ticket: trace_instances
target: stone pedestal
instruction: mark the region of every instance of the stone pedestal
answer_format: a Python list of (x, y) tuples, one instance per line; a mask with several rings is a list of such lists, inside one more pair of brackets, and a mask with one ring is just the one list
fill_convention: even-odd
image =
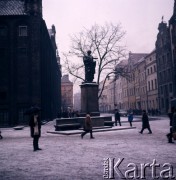
[(90, 112), (91, 114), (91, 116), (98, 116), (100, 115), (99, 111), (98, 98), (98, 84), (94, 83), (82, 83), (84, 84), (80, 85), (81, 89), (81, 113), (84, 117), (86, 113), (86, 112)]

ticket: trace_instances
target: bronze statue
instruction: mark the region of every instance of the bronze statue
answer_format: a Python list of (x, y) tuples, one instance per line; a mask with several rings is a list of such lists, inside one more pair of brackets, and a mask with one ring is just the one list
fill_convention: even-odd
[(92, 54), (91, 56), (91, 51), (89, 51), (91, 50), (87, 51), (87, 56), (86, 54), (83, 58), (83, 60), (85, 67), (85, 82), (93, 82), (95, 72), (96, 62), (93, 60), (98, 58), (93, 58)]

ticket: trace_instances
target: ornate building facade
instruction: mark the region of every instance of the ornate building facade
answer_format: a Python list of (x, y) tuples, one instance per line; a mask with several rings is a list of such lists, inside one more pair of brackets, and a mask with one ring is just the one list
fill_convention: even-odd
[(176, 61), (175, 49), (176, 45), (175, 35), (176, 21), (175, 19), (176, 15), (176, 2), (175, 0), (173, 14), (169, 22), (169, 27), (166, 22), (163, 21), (163, 17), (161, 23), (159, 23), (158, 30), (159, 31), (157, 36), (156, 45), (156, 57), (157, 67), (158, 85), (159, 95), (158, 93), (159, 103), (159, 108), (161, 111), (161, 113), (166, 113), (169, 111), (170, 107), (170, 103), (171, 99), (176, 98), (176, 75), (175, 71), (176, 67), (175, 63)]

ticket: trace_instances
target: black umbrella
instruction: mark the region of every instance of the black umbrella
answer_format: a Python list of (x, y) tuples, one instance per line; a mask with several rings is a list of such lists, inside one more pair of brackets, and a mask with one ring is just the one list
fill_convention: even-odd
[(41, 110), (41, 108), (37, 106), (34, 106), (30, 107), (30, 108), (26, 110), (24, 114), (26, 115), (30, 115), (39, 113)]

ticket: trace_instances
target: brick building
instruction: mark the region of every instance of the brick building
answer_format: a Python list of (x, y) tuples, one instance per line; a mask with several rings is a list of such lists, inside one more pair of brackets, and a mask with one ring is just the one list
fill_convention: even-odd
[(73, 109), (73, 84), (69, 79), (69, 75), (63, 75), (62, 79), (61, 80), (61, 86), (62, 102), (62, 110), (68, 110), (68, 108), (71, 109)]
[(56, 51), (57, 49), (55, 41), (55, 29), (52, 27), (53, 36), (49, 35), (47, 27), (42, 17), (42, 0), (0, 0), (0, 73), (0, 126), (10, 126), (27, 123), (28, 117), (23, 115), (26, 109), (33, 105), (37, 105), (42, 108), (41, 115), (41, 119), (51, 119), (57, 116), (57, 113), (60, 106), (60, 81), (61, 75), (59, 66), (57, 62)]

